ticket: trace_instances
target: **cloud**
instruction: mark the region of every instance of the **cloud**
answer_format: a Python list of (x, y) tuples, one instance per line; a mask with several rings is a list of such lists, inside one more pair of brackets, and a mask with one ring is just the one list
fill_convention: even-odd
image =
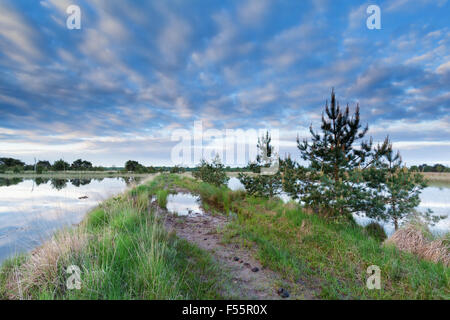
[[(328, 0), (292, 2), (262, 0), (192, 3), (175, 0), (146, 2), (91, 0), (72, 1), (82, 8), (82, 30), (70, 31), (65, 26), (67, 1), (47, 0), (38, 2), (4, 1), (0, 4), (0, 135), (0, 154), (22, 155), (26, 161), (36, 153), (51, 159), (88, 152), (93, 161), (118, 164), (135, 156), (148, 163), (152, 161), (168, 162), (171, 147), (170, 134), (175, 128), (190, 128), (195, 120), (202, 120), (207, 128), (260, 128), (271, 127), (283, 129), (283, 147), (291, 153), (297, 132), (307, 137), (309, 124), (317, 126), (325, 103), (334, 86), (341, 104), (360, 105), (363, 119), (369, 123), (376, 137), (391, 132), (396, 141), (449, 141), (450, 135), (447, 129), (450, 104), (449, 30), (444, 8), (446, 2), (381, 1), (383, 32), (370, 31), (365, 27), (366, 6)], [(433, 25), (424, 23), (423, 10), (425, 6), (433, 18)]]
[(162, 31), (159, 36), (158, 41), (158, 45), (162, 55), (169, 64), (177, 64), (179, 55), (182, 50), (186, 49), (189, 38), (191, 31), (190, 25), (181, 18), (171, 15), (168, 19)]
[(351, 10), (348, 16), (348, 27), (351, 31), (357, 28), (364, 28), (366, 24), (365, 23), (368, 16), (366, 12), (367, 8), (368, 8), (368, 4), (364, 4)]
[(225, 11), (221, 11), (220, 13), (214, 14), (212, 18), (216, 24), (218, 29), (217, 34), (210, 39), (209, 44), (203, 52), (195, 52), (191, 55), (193, 62), (200, 66), (203, 66), (208, 63), (216, 63), (227, 58), (230, 55), (237, 49), (234, 42), (238, 34), (238, 30), (229, 13)]
[(446, 147), (450, 147), (450, 141), (398, 141), (393, 144), (393, 148), (403, 149), (403, 150), (407, 149), (411, 150), (412, 149), (421, 149), (425, 147), (441, 147), (445, 148)]
[(388, 2), (388, 5), (386, 9), (387, 12), (396, 12), (402, 10), (410, 10), (417, 6), (432, 5), (437, 5), (437, 7), (442, 7), (446, 4), (448, 0), (393, 0)]
[(0, 6), (0, 45), (2, 49), (2, 53), (17, 63), (29, 66), (29, 60), (38, 60), (42, 58), (42, 53), (37, 41), (39, 40), (39, 33), (35, 32), (30, 22), (20, 11), (13, 7), (12, 3), (8, 1), (4, 1)]
[(262, 23), (265, 16), (270, 8), (271, 4), (271, 0), (246, 0), (240, 8), (238, 8), (238, 12), (239, 18), (241, 23), (245, 25), (258, 25)]
[(439, 66), (436, 70), (437, 73), (442, 74), (446, 73), (450, 71), (450, 61), (448, 61), (440, 65)]

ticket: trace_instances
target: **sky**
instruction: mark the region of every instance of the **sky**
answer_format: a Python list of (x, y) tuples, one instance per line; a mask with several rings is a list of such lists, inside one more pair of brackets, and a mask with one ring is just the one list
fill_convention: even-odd
[[(349, 104), (352, 110), (359, 102), (362, 122), (369, 124), (369, 134), (378, 143), (388, 134), (408, 165), (427, 163), (450, 164), (450, 6), (448, 0), (410, 0), (364, 1), (324, 0), (311, 1), (289, 0), (168, 0), (164, 1), (74, 0), (0, 0), (0, 156), (16, 157), (31, 163), (36, 159), (53, 161), (62, 158), (69, 162), (79, 158), (90, 160), (96, 165), (122, 166), (127, 159), (134, 159), (146, 165), (175, 165), (174, 150), (181, 140), (192, 133), (196, 120), (216, 137), (203, 142), (204, 149), (220, 150), (226, 130), (276, 130), (279, 134), (279, 152), (300, 159), (295, 137), (307, 138), (309, 125), (318, 128), (324, 106), (333, 88), (341, 105)], [(374, 3), (381, 9), (381, 29), (368, 29), (366, 8)], [(72, 4), (78, 5), (81, 11), (81, 29), (68, 29), (66, 8)]]

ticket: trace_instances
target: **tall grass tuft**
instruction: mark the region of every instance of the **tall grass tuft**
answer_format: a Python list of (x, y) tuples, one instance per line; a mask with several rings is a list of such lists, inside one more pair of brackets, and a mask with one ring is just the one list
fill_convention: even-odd
[(398, 248), (399, 250), (414, 254), (424, 259), (436, 262), (440, 262), (447, 267), (450, 266), (450, 246), (448, 241), (449, 235), (448, 234), (441, 238), (435, 239), (432, 236), (426, 225), (416, 222), (412, 222), (396, 231), (389, 239), (384, 242), (388, 245), (391, 244)]
[(162, 190), (158, 190), (156, 195), (158, 204), (161, 208), (166, 208), (167, 206), (167, 198), (169, 193), (167, 190), (163, 189)]
[(0, 296), (9, 299), (29, 299), (33, 297), (33, 292), (37, 292), (41, 290), (50, 290), (61, 287), (64, 277), (62, 270), (68, 267), (72, 261), (78, 260), (79, 257), (86, 248), (87, 240), (87, 233), (67, 230), (57, 234), (38, 248), (33, 251), (30, 256), (18, 260), (13, 258), (14, 263), (10, 263), (8, 271), (4, 273), (10, 276), (4, 277), (0, 287)]

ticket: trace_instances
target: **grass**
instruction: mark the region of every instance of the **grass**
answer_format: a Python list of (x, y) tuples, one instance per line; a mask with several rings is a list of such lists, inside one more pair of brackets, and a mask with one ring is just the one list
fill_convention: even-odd
[[(423, 260), (412, 254), (402, 252), (392, 246), (384, 246), (377, 240), (367, 235), (367, 231), (354, 223), (331, 221), (309, 213), (295, 202), (285, 204), (279, 199), (264, 199), (247, 196), (242, 192), (233, 192), (228, 190), (225, 198), (223, 188), (217, 188), (188, 178), (168, 177), (172, 184), (184, 187), (200, 194), (202, 200), (221, 211), (225, 206), (237, 214), (237, 218), (232, 221), (224, 231), (225, 241), (239, 243), (253, 249), (264, 266), (276, 271), (295, 284), (300, 282), (313, 284), (319, 298), (330, 299), (450, 299), (450, 269), (441, 263), (435, 263)], [(382, 290), (370, 290), (365, 286), (368, 277), (367, 268), (372, 265), (380, 266), (382, 278)]]
[(446, 185), (443, 185), (449, 187), (450, 181), (450, 173), (448, 172), (443, 173), (433, 172), (422, 172), (423, 176), (430, 182), (430, 185), (434, 185), (436, 183), (443, 183)]
[[(163, 226), (163, 222), (153, 215), (149, 208), (149, 196), (156, 193), (160, 187), (156, 181), (133, 189), (128, 193), (107, 201), (88, 214), (82, 223), (78, 228), (60, 231), (53, 239), (34, 251), (32, 255), (17, 257), (4, 262), (0, 274), (0, 298), (7, 299), (221, 299), (225, 277), (209, 254), (167, 232)], [(66, 283), (69, 276), (66, 272), (69, 265), (77, 265), (81, 271), (81, 290), (67, 290)]]
[(168, 191), (164, 189), (157, 191), (156, 196), (158, 204), (161, 208), (166, 208), (167, 204)]
[(394, 233), (386, 242), (393, 244), (401, 250), (412, 253), (429, 261), (440, 262), (450, 268), (450, 245), (449, 241), (450, 237), (450, 232), (443, 236), (438, 237), (432, 234), (427, 225), (422, 222), (417, 220), (413, 220)]
[[(78, 228), (62, 231), (30, 255), (16, 257), (5, 262), (0, 273), (0, 298), (20, 299), (226, 299), (227, 277), (208, 253), (166, 232), (161, 219), (152, 214), (149, 199), (155, 195), (160, 205), (167, 204), (167, 194), (181, 188), (199, 195), (205, 209), (216, 214), (228, 214), (233, 218), (222, 231), (224, 243), (236, 243), (252, 252), (262, 265), (279, 273), (290, 284), (289, 291), (294, 294), (305, 284), (313, 289), (318, 298), (329, 299), (450, 299), (450, 269), (442, 264), (424, 260), (413, 254), (400, 251), (394, 246), (384, 246), (360, 226), (346, 221), (331, 221), (311, 213), (294, 202), (286, 204), (279, 199), (264, 199), (250, 196), (241, 191), (232, 191), (224, 187), (217, 187), (195, 180), (184, 175), (163, 174), (119, 197), (108, 200), (87, 215), (82, 224)], [(82, 272), (82, 285), (80, 290), (67, 290), (65, 283), (68, 277), (66, 270), (69, 265), (78, 265)], [(366, 287), (367, 267), (377, 265), (381, 270), (381, 290), (370, 290)]]

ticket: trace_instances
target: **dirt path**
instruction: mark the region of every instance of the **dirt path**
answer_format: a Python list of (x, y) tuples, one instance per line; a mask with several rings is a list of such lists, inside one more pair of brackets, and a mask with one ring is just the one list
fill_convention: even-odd
[[(278, 292), (280, 288), (286, 288), (286, 282), (276, 273), (268, 269), (262, 267), (260, 263), (252, 257), (251, 253), (235, 244), (227, 244), (222, 242), (222, 235), (218, 231), (228, 223), (227, 218), (223, 216), (213, 216), (208, 214), (193, 216), (179, 216), (167, 213), (167, 211), (158, 208), (160, 213), (166, 215), (165, 224), (168, 231), (175, 231), (178, 237), (186, 240), (211, 253), (213, 257), (219, 265), (223, 266), (225, 270), (231, 277), (231, 282), (227, 294), (229, 296), (245, 299), (269, 300), (276, 299), (314, 299), (314, 296), (310, 290), (304, 289), (297, 290), (295, 295), (289, 294), (289, 297), (282, 297), (283, 294)], [(155, 202), (152, 206), (158, 206)]]

